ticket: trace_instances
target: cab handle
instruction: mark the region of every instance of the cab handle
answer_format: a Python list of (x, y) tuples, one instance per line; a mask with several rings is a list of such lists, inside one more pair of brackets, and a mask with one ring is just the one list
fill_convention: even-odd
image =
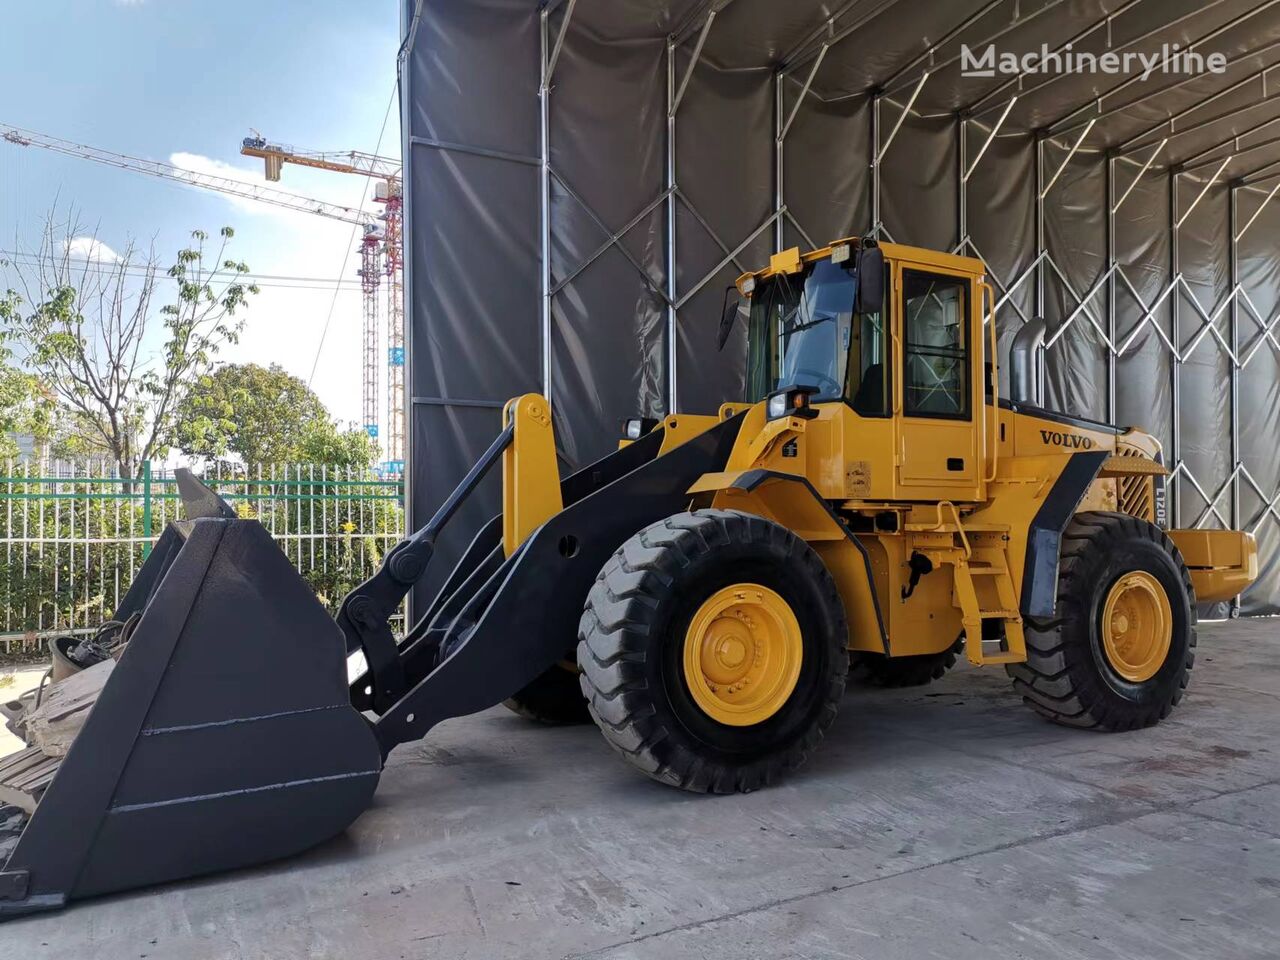
[[(983, 305), (982, 322), (986, 322), (987, 313), (986, 306), (989, 301), (990, 307), (989, 341), (992, 376), (992, 426), (984, 440), (984, 447), (989, 436), (990, 439), (990, 473), (984, 478), (987, 483), (994, 481), (998, 472), (999, 450), (998, 427), (999, 423), (999, 380), (997, 360), (997, 335), (995, 311), (996, 298), (993, 287), (985, 281), (980, 281)], [(984, 415), (984, 429), (987, 422)]]

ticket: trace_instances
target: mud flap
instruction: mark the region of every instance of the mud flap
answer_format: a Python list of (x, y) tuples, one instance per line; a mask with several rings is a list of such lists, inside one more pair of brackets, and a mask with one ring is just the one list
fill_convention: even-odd
[(117, 618), (144, 611), (130, 642), (0, 874), (0, 918), (60, 907), (69, 900), (254, 864), (297, 853), (341, 832), (368, 807), (380, 776), (381, 752), (369, 723), (349, 704), (343, 635), (269, 535), (256, 521), (232, 519), (223, 514), (169, 526), (139, 574)]

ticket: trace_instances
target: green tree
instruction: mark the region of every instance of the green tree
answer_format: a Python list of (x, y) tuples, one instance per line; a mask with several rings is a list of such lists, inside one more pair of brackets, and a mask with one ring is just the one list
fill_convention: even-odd
[(330, 422), (322, 426), (308, 430), (299, 449), (298, 462), (332, 465), (353, 470), (365, 470), (374, 466), (379, 456), (378, 445), (365, 430), (354, 427), (339, 430)]
[[(0, 329), (0, 459), (16, 456), (19, 450), (14, 434), (28, 434), (40, 441), (48, 440), (51, 434), (53, 418), (53, 404), (48, 390), (44, 389), (36, 377), (13, 364), (13, 353), (7, 343), (10, 335), (7, 329)], [(17, 296), (12, 291), (0, 296), (0, 317), (4, 317), (6, 311), (16, 307)]]
[(227, 364), (199, 377), (178, 408), (176, 443), (185, 454), (218, 459), (234, 453), (246, 464), (314, 463), (367, 469), (377, 457), (377, 445), (361, 430), (341, 430), (331, 418), (323, 403), (304, 381), (274, 364), (268, 367), (252, 364)]
[[(182, 248), (162, 277), (155, 255), (142, 256), (131, 241), (120, 254), (106, 248), (72, 218), (59, 223), (56, 211), (47, 218), (39, 251), (19, 263), (0, 261), (17, 283), (0, 302), (0, 322), (21, 365), (48, 387), (66, 415), (60, 418), (71, 434), (63, 445), (68, 451), (109, 456), (125, 477), (138, 477), (142, 462), (165, 454), (173, 439), (176, 409), (193, 380), (210, 368), (220, 347), (236, 341), (243, 322), (233, 318), (258, 288), (245, 282), (248, 266), (225, 255), (235, 233), (224, 226), (213, 245), (204, 231), (192, 232), (192, 245)], [(165, 278), (173, 282), (172, 300), (156, 309)]]

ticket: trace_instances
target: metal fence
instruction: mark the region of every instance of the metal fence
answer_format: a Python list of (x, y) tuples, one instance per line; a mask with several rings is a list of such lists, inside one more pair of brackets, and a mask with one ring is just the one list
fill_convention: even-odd
[[(173, 472), (145, 463), (138, 479), (125, 477), (105, 463), (35, 463), (9, 461), (0, 480), (0, 650), (7, 653), (36, 647), (43, 637), (91, 631), (111, 616), (165, 525), (182, 514)], [(203, 478), (243, 516), (260, 520), (327, 608), (334, 610), (346, 592), (377, 568), (385, 552), (403, 536), (402, 481), (382, 479), (370, 473), (322, 465), (241, 466), (221, 463), (204, 471)]]

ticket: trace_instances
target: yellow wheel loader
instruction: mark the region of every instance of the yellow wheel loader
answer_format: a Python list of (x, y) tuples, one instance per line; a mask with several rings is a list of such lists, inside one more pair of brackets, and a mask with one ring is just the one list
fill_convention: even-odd
[[(187, 519), (166, 529), (123, 602), (103, 654), (112, 664), (69, 747), (32, 746), (0, 763), (0, 791), (33, 811), (0, 875), (0, 917), (59, 907), (68, 900), (251, 864), (301, 851), (344, 830), (369, 804), (388, 754), (443, 721), (504, 703), (537, 720), (570, 721), (588, 709), (610, 746), (650, 777), (692, 791), (750, 791), (799, 767), (833, 723), (851, 667), (879, 684), (920, 683), (941, 675), (962, 649), (972, 663), (1003, 665), (1025, 703), (1054, 722), (1106, 731), (1153, 725), (1180, 702), (1194, 658), (1196, 604), (1232, 598), (1257, 577), (1256, 545), (1244, 532), (1166, 529), (1162, 451), (1153, 436), (1041, 408), (1043, 323), (1028, 323), (1011, 347), (1010, 399), (998, 391), (992, 295), (979, 260), (850, 238), (804, 255), (790, 249), (727, 291), (720, 344), (746, 314), (748, 396), (713, 413), (628, 421), (618, 451), (566, 477), (559, 476), (551, 407), (540, 395), (519, 396), (504, 407), (502, 431), (428, 524), (401, 542), (330, 619), (259, 523), (242, 519), (188, 474), (180, 478)], [(502, 512), (478, 530), (440, 591), (403, 637), (387, 623), (429, 564), (436, 536), (493, 467), (502, 470)], [(368, 668), (349, 683), (347, 657), (360, 651)], [(41, 729), (36, 716), (16, 718), (22, 731)]]

